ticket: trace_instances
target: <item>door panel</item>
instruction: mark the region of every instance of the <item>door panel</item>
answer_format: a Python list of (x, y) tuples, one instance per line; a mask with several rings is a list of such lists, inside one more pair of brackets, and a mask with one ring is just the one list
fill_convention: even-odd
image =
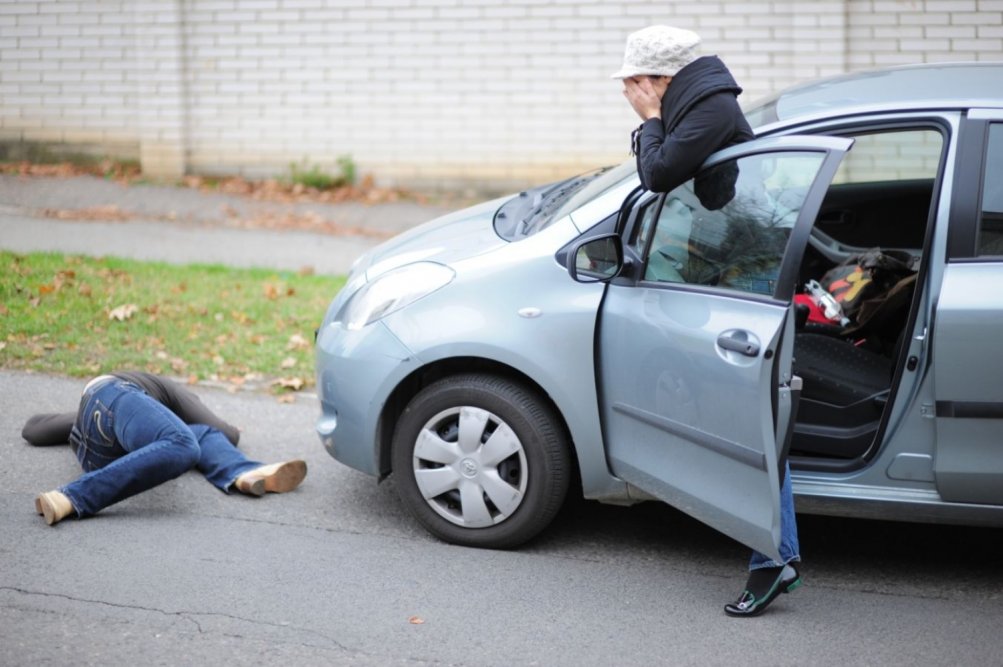
[[(1003, 505), (1003, 384), (1000, 380), (999, 366), (1003, 353), (1003, 290), (1003, 238), (999, 224), (1003, 216), (1003, 114), (998, 110), (972, 110), (968, 123), (986, 123), (985, 131), (973, 134), (983, 139), (981, 179), (975, 249), (979, 260), (971, 262), (950, 262), (946, 265), (934, 321), (932, 350), (936, 403), (937, 444), (934, 471), (938, 490), (945, 501)], [(957, 212), (968, 208), (956, 204), (952, 213), (952, 226), (961, 227), (967, 220)], [(962, 188), (957, 196), (971, 197), (973, 193)]]
[(935, 380), (937, 441), (934, 469), (937, 487), (944, 501), (1003, 505), (1003, 384), (1000, 380), (999, 360), (1003, 358), (1003, 324), (999, 315), (1003, 310), (1003, 293), (986, 286), (1003, 285), (1003, 263), (989, 262), (982, 264), (948, 264), (938, 303), (932, 350)]
[[(853, 141), (828, 137), (786, 137), (754, 141), (715, 155), (694, 179), (652, 203), (660, 207), (639, 280), (618, 280), (609, 286), (601, 310), (598, 340), (602, 414), (607, 453), (612, 470), (621, 478), (755, 549), (777, 559), (780, 535), (778, 445), (791, 415), (789, 382), (792, 338), (789, 334), (792, 283), (820, 202), (840, 160)], [(652, 219), (645, 209), (633, 216), (638, 222)], [(631, 225), (624, 232), (631, 239)]]
[(934, 178), (892, 182), (849, 183), (831, 186), (817, 220), (818, 228), (841, 243), (864, 248), (922, 248), (933, 190)]
[[(779, 539), (779, 522), (773, 536), (773, 508), (779, 504), (779, 484), (766, 484), (770, 493), (763, 494), (763, 479), (778, 480), (771, 390), (772, 363), (763, 363), (763, 351), (754, 358), (722, 348), (717, 339), (725, 331), (742, 331), (763, 350), (776, 350), (778, 335), (788, 310), (783, 306), (684, 291), (611, 286), (603, 312), (601, 347), (630, 347), (613, 356), (617, 361), (603, 366), (603, 386), (618, 388), (609, 392), (606, 416), (608, 455), (614, 472), (627, 481), (728, 534), (742, 534), (745, 524), (769, 526), (769, 538), (752, 546), (768, 554)], [(708, 488), (729, 496), (721, 500), (738, 509), (733, 517), (700, 500)]]

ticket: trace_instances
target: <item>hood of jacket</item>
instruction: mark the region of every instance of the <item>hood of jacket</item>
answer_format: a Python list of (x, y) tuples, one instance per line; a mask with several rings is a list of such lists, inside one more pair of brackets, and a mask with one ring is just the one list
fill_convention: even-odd
[(743, 91), (723, 62), (716, 56), (703, 56), (681, 69), (671, 82), (662, 99), (662, 116), (666, 134), (671, 132), (692, 106), (708, 96), (725, 91), (733, 92), (736, 96)]

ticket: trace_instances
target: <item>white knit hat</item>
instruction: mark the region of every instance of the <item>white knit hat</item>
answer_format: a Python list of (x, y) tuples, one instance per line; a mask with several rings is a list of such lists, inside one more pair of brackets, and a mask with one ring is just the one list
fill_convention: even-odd
[(622, 79), (645, 75), (666, 76), (674, 76), (684, 67), (694, 61), (697, 57), (696, 51), (701, 40), (698, 34), (688, 30), (662, 25), (654, 25), (630, 34), (627, 39), (623, 65), (611, 78)]

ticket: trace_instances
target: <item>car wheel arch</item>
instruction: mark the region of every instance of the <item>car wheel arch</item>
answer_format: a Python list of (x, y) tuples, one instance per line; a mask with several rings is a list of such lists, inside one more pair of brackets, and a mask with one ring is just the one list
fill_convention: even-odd
[(476, 373), (495, 376), (520, 383), (548, 404), (560, 421), (560, 426), (568, 443), (572, 465), (572, 485), (581, 491), (579, 460), (578, 453), (564, 414), (545, 389), (530, 377), (517, 369), (494, 360), (477, 357), (456, 357), (438, 361), (417, 369), (403, 379), (391, 393), (382, 409), (377, 430), (378, 446), (377, 467), (381, 481), (392, 473), (392, 441), (396, 425), (409, 402), (424, 388), (447, 377)]

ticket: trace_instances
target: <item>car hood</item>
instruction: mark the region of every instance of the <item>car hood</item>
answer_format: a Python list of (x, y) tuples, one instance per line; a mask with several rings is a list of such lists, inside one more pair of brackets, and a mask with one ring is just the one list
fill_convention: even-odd
[(357, 270), (364, 270), (368, 280), (397, 267), (420, 261), (432, 261), (446, 264), (489, 252), (508, 243), (494, 232), (493, 219), (496, 211), (509, 197), (503, 197), (451, 213), (423, 224), (399, 235), (378, 246), (363, 257)]

